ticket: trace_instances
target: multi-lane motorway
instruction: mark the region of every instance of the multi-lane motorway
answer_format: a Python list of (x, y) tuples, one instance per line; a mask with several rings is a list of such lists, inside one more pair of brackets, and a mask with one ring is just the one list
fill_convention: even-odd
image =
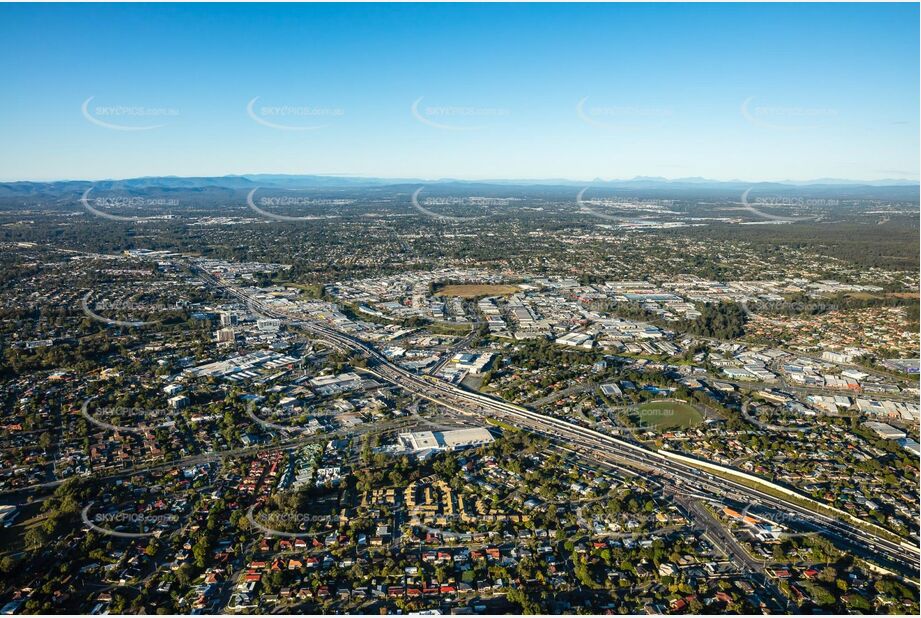
[(292, 327), (298, 327), (342, 350), (357, 353), (367, 359), (368, 371), (418, 396), (460, 413), (499, 420), (543, 435), (557, 442), (564, 443), (581, 455), (597, 460), (614, 461), (647, 474), (653, 474), (669, 485), (685, 493), (694, 493), (716, 500), (733, 500), (775, 510), (787, 521), (795, 521), (822, 533), (847, 550), (880, 566), (916, 581), (921, 563), (921, 550), (913, 543), (905, 541), (897, 542), (881, 531), (877, 532), (871, 524), (862, 524), (843, 516), (832, 516), (806, 495), (785, 497), (754, 487), (752, 483), (730, 477), (743, 474), (727, 467), (714, 474), (692, 463), (677, 460), (667, 452), (654, 451), (640, 444), (600, 432), (438, 380), (429, 376), (421, 377), (392, 363), (371, 345), (324, 323), (284, 314), (241, 290), (197, 269), (198, 273), (205, 282), (223, 290), (267, 316), (287, 320)]

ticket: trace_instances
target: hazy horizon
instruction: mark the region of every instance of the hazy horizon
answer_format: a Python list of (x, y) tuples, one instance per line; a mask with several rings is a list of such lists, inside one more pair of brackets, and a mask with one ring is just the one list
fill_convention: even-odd
[(583, 183), (600, 182), (604, 183), (631, 182), (646, 180), (666, 183), (689, 182), (730, 184), (737, 183), (806, 185), (837, 184), (872, 185), (902, 183), (914, 185), (919, 183), (919, 179), (901, 178), (882, 178), (871, 180), (856, 178), (811, 178), (797, 179), (793, 178), (752, 180), (744, 178), (712, 178), (696, 176), (682, 177), (672, 177), (645, 175), (620, 178), (576, 178), (556, 176), (525, 178), (495, 177), (463, 177), (455, 176), (433, 177), (410, 176), (404, 177), (355, 174), (350, 173), (296, 172), (287, 173), (265, 172), (245, 172), (208, 175), (194, 174), (180, 174), (146, 175), (119, 177), (75, 178), (43, 178), (0, 179), (4, 184), (21, 183), (95, 182), (115, 182), (133, 180), (169, 178), (183, 179), (198, 178), (245, 178), (261, 176), (335, 178), (400, 182), (459, 182), (482, 183), (549, 183), (553, 182), (574, 183)]

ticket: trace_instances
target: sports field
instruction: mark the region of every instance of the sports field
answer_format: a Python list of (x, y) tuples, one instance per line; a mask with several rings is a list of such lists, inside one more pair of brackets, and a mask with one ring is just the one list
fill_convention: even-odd
[(630, 418), (638, 427), (658, 430), (685, 429), (695, 426), (703, 420), (701, 413), (688, 404), (680, 401), (655, 401), (642, 404), (637, 408), (630, 411)]

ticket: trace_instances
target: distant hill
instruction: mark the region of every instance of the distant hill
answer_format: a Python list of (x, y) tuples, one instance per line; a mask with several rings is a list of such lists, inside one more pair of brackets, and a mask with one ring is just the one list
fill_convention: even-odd
[(0, 199), (7, 203), (52, 203), (76, 199), (89, 188), (102, 192), (118, 191), (130, 195), (181, 193), (187, 197), (198, 194), (212, 198), (237, 196), (255, 188), (324, 190), (373, 188), (403, 191), (425, 186), (428, 190), (443, 193), (447, 191), (497, 193), (507, 194), (512, 190), (528, 193), (569, 194), (575, 189), (589, 187), (595, 195), (683, 199), (737, 199), (746, 189), (752, 189), (752, 195), (794, 196), (804, 198), (817, 198), (913, 201), (919, 201), (919, 183), (915, 181), (892, 179), (869, 182), (832, 179), (774, 182), (719, 181), (702, 178), (669, 179), (657, 177), (639, 177), (621, 180), (576, 181), (564, 179), (544, 179), (540, 180), (508, 179), (472, 181), (453, 179), (397, 179), (351, 176), (254, 174), (211, 177), (148, 177), (97, 181), (75, 180), (44, 182), (0, 182)]

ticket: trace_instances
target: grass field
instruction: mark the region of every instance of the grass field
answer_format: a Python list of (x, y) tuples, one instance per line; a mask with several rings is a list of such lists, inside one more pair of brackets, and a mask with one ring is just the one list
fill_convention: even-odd
[(435, 296), (443, 296), (458, 297), (466, 299), (472, 299), (487, 296), (509, 295), (519, 291), (519, 287), (514, 285), (496, 284), (454, 284), (447, 285), (435, 292)]
[(913, 299), (919, 298), (918, 294), (914, 292), (895, 292), (879, 293), (857, 292), (851, 292), (845, 294), (846, 297), (860, 300), (868, 300), (886, 298)]
[(630, 412), (630, 420), (640, 427), (659, 430), (684, 429), (695, 426), (703, 420), (701, 413), (687, 403), (676, 401), (655, 401), (645, 403)]

